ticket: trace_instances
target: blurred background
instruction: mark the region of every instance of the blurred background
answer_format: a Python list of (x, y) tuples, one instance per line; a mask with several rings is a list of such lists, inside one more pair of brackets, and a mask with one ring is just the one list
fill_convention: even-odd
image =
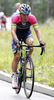
[(22, 3), (26, 3), (30, 5), (32, 10), (32, 14), (34, 14), (37, 18), (38, 21), (43, 23), (50, 18), (54, 18), (54, 0), (0, 0), (0, 12), (3, 11), (4, 12), (6, 16), (11, 16), (16, 10), (15, 4), (18, 2)]

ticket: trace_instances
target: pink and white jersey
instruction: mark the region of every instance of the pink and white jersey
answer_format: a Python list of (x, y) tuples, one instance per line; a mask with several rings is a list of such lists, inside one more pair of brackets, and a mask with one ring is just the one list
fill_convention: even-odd
[(6, 18), (8, 18), (4, 15), (3, 17), (0, 17), (0, 19), (2, 22), (6, 22)]
[(16, 27), (16, 33), (17, 31), (21, 32), (25, 32), (29, 30), (31, 25), (33, 25), (34, 28), (38, 26), (37, 20), (35, 16), (33, 15), (29, 15), (28, 19), (26, 23), (22, 23), (21, 20), (21, 16), (19, 15), (14, 16), (12, 17), (11, 26)]

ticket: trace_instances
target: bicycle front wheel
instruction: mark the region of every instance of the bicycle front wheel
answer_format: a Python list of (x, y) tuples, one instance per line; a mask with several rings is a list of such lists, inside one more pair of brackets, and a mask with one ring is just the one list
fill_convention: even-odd
[(28, 57), (27, 58), (25, 62), (25, 66), (24, 75), (24, 88), (25, 94), (27, 98), (30, 98), (32, 94), (34, 85), (34, 67), (33, 62), (30, 56)]

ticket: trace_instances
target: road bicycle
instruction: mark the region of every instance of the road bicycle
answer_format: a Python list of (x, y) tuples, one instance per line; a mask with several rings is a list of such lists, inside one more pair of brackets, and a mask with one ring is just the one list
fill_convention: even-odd
[[(41, 45), (28, 45), (24, 44), (26, 45), (22, 44), (22, 40), (21, 42), (20, 47), (20, 57), (18, 65), (19, 67), (18, 68), (17, 77), (17, 81), (18, 89), (15, 89), (16, 93), (18, 94), (20, 92), (22, 85), (22, 81), (23, 83), (24, 91), (27, 98), (30, 98), (32, 94), (34, 86), (34, 66), (31, 56), (29, 54), (29, 48), (34, 47), (41, 47)], [(41, 48), (41, 54), (39, 55), (42, 55), (44, 51), (44, 48)], [(25, 51), (25, 54), (23, 54), (23, 51)], [(25, 55), (24, 57), (22, 56)]]

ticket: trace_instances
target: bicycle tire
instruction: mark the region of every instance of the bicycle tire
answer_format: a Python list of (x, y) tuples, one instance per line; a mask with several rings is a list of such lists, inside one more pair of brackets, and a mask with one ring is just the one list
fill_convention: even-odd
[[(25, 61), (25, 69), (24, 69), (24, 81), (23, 82), (24, 82), (24, 91), (27, 98), (30, 98), (32, 94), (33, 91), (33, 88), (34, 88), (34, 65), (33, 64), (32, 58), (29, 55)], [(26, 66), (28, 61), (30, 62), (30, 66), (32, 64), (32, 67), (31, 70), (29, 69), (29, 71), (31, 71), (31, 76), (29, 76), (27, 75), (28, 73), (27, 73), (27, 70), (28, 69), (27, 66)], [(27, 78), (30, 78), (31, 79), (32, 78), (32, 80), (30, 80), (32, 82), (29, 84), (30, 86), (29, 85), (30, 89), (28, 87), (27, 85), (28, 83), (27, 83)], [(30, 67), (31, 67), (31, 66)]]
[[(20, 78), (19, 80), (19, 67), (18, 69), (17, 80), (18, 89), (15, 89), (16, 94), (20, 94), (19, 93), (21, 89), (21, 84), (22, 82)], [(21, 60), (19, 60), (20, 66), (21, 68)]]
[(18, 94), (20, 92), (21, 88), (21, 83), (19, 81), (18, 88), (19, 89), (15, 89), (16, 94)]

